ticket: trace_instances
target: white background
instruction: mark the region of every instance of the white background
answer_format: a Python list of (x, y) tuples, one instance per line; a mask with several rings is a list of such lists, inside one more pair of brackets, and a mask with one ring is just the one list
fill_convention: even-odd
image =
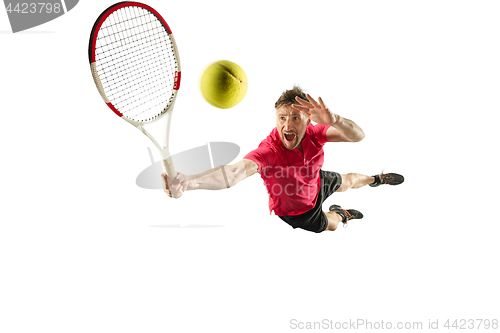
[[(429, 319), (499, 319), (499, 293), (498, 142), (500, 70), (500, 4), (496, 1), (151, 1), (147, 4), (158, 10), (170, 25), (178, 43), (182, 64), (182, 83), (173, 118), (171, 144), (173, 154), (212, 141), (235, 142), (242, 148), (238, 160), (260, 143), (275, 126), (274, 103), (283, 90), (297, 83), (315, 97), (321, 96), (332, 111), (357, 122), (367, 134), (364, 142), (326, 145), (324, 169), (342, 173), (357, 172), (372, 175), (381, 171), (402, 173), (407, 181), (399, 187), (364, 188), (331, 196), (324, 207), (334, 203), (364, 212), (364, 220), (352, 221), (347, 229), (317, 234), (293, 229), (268, 212), (267, 193), (258, 174), (229, 190), (189, 192), (176, 201), (157, 190), (145, 190), (135, 186), (135, 177), (150, 164), (147, 148), (153, 145), (136, 129), (122, 121), (105, 106), (93, 83), (87, 56), (88, 39), (94, 21), (113, 1), (81, 1), (74, 9), (58, 19), (22, 33), (11, 34), (6, 12), (0, 9), (1, 119), (0, 332), (290, 332), (290, 319), (302, 321), (365, 319), (375, 322), (422, 321), (425, 329)], [(222, 58), (238, 63), (248, 75), (249, 91), (243, 102), (229, 111), (213, 108), (202, 99), (197, 82), (206, 65)]]

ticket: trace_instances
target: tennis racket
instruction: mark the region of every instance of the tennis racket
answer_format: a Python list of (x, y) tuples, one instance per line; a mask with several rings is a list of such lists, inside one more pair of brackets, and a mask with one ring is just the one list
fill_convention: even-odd
[[(181, 75), (180, 61), (176, 44), (169, 26), (159, 13), (149, 6), (138, 2), (120, 2), (106, 9), (97, 19), (92, 29), (88, 48), (90, 65), (94, 81), (100, 94), (109, 108), (117, 115), (143, 132), (161, 152), (163, 169), (172, 181), (177, 176), (169, 150), (169, 135), (170, 123), (174, 105), (180, 85)], [(161, 119), (165, 121), (163, 144), (162, 145), (143, 127)]]

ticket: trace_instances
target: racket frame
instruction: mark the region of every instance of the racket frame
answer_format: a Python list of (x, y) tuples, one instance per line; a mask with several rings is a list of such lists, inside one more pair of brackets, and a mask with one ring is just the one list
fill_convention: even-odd
[[(150, 6), (137, 2), (126, 1), (112, 5), (102, 12), (94, 24), (90, 37), (89, 44), (89, 60), (94, 81), (101, 96), (110, 109), (121, 118), (137, 128), (151, 140), (155, 146), (160, 151), (162, 158), (162, 165), (164, 170), (170, 179), (175, 179), (177, 175), (169, 149), (169, 136), (171, 119), (181, 80), (181, 68), (180, 59), (177, 46), (174, 37), (168, 24), (160, 14)], [(128, 118), (121, 113), (109, 100), (106, 95), (98, 74), (96, 68), (95, 52), (97, 36), (100, 28), (109, 15), (117, 10), (129, 6), (135, 6), (143, 8), (150, 11), (157, 17), (165, 28), (168, 34), (176, 60), (177, 70), (175, 74), (173, 90), (169, 103), (159, 115), (150, 120), (144, 121), (136, 121)], [(164, 118), (163, 145), (160, 145), (158, 141), (143, 127), (145, 125), (153, 123)]]

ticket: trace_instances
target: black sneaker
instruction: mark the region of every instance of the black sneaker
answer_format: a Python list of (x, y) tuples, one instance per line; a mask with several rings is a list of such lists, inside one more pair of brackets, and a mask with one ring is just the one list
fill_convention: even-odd
[(394, 173), (387, 173), (385, 174), (375, 175), (375, 182), (371, 184), (369, 184), (369, 186), (374, 187), (376, 187), (383, 184), (394, 185), (398, 185), (404, 182), (404, 177), (401, 175)]
[(342, 222), (344, 223), (344, 227), (348, 226), (347, 225), (347, 222), (352, 219), (359, 219), (363, 218), (363, 214), (360, 212), (356, 210), (352, 209), (347, 210), (343, 209), (338, 205), (333, 205), (329, 207), (329, 211), (332, 211), (338, 213), (342, 218)]

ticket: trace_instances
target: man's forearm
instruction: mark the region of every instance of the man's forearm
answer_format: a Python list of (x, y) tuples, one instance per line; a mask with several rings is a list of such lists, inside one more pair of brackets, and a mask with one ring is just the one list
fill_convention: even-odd
[(189, 190), (201, 189), (214, 190), (219, 190), (232, 187), (244, 179), (258, 172), (258, 166), (253, 160), (243, 159), (232, 165), (227, 165), (208, 170), (205, 172), (200, 174), (188, 176), (178, 172), (176, 179), (171, 182), (165, 173), (162, 176), (164, 181), (166, 193), (170, 196), (176, 198), (180, 197), (184, 191)]
[(344, 134), (344, 136), (348, 138), (349, 140), (354, 142), (361, 141), (365, 136), (364, 132), (356, 123), (351, 120), (342, 117), (337, 115), (338, 119), (335, 124), (331, 125), (334, 127)]
[(225, 189), (230, 187), (230, 181), (228, 177), (228, 166), (221, 166), (221, 167), (211, 170), (201, 174), (190, 176), (190, 182), (187, 190), (202, 189), (214, 190), (218, 190)]
[(211, 190), (219, 190), (232, 187), (244, 179), (254, 174), (258, 171), (258, 165), (253, 161), (244, 159), (232, 165), (224, 165), (197, 175), (187, 176), (188, 186), (187, 184), (186, 190), (204, 189)]

